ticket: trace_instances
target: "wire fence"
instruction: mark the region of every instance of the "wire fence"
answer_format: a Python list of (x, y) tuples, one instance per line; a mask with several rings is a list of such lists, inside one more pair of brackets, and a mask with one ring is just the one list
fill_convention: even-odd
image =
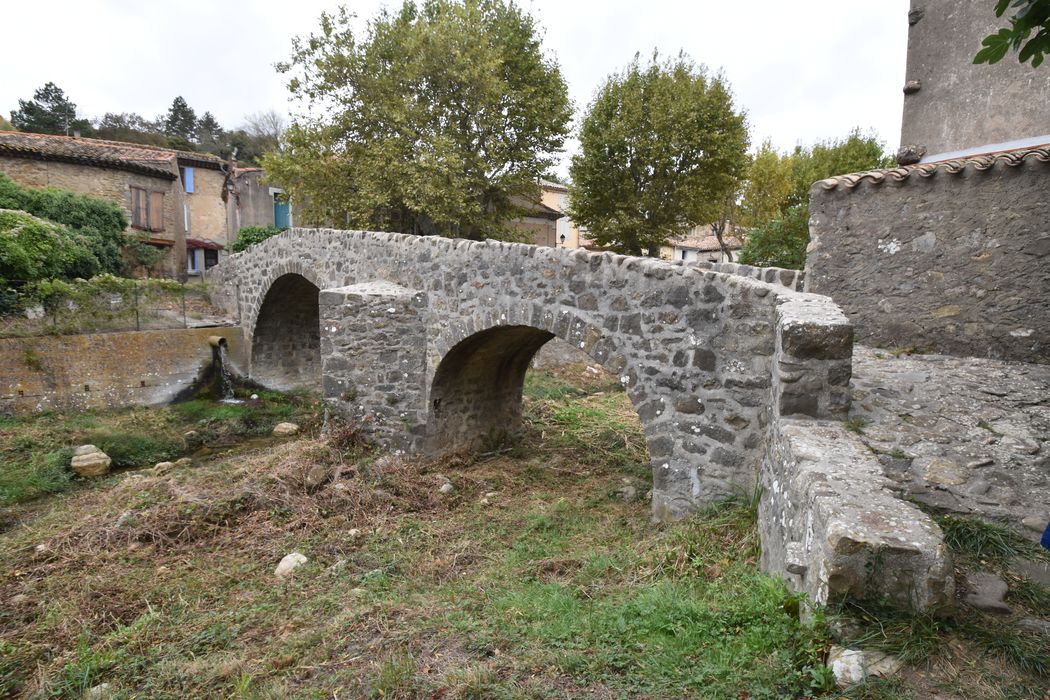
[(139, 330), (173, 329), (223, 324), (231, 322), (223, 310), (212, 304), (206, 284), (151, 279), (139, 280), (104, 275), (86, 280), (62, 281), (58, 280), (24, 283), (5, 281), (0, 286), (0, 338)]

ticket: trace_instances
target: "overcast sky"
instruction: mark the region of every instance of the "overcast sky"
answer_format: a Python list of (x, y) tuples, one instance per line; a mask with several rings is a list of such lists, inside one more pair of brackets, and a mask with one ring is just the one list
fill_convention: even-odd
[[(907, 37), (908, 0), (752, 0), (748, 2), (639, 0), (537, 0), (525, 1), (545, 31), (544, 46), (560, 63), (579, 114), (607, 75), (622, 68), (639, 51), (647, 56), (655, 47), (666, 56), (684, 50), (697, 61), (726, 74), (739, 106), (747, 111), (754, 144), (768, 138), (782, 150), (823, 138), (843, 136), (854, 126), (873, 131), (894, 151), (899, 143)], [(4, 11), (3, 74), (0, 78), (0, 108), (5, 116), (46, 81), (56, 82), (89, 118), (108, 112), (137, 112), (151, 119), (166, 111), (175, 95), (183, 95), (199, 115), (210, 110), (225, 128), (240, 126), (246, 114), (271, 109), (290, 111), (286, 87), (272, 64), (289, 56), (291, 38), (315, 30), (320, 13), (340, 3), (321, 0), (189, 0), (144, 2), (140, 0), (40, 1), (12, 3)], [(397, 6), (389, 0), (356, 0), (344, 4), (365, 19), (381, 5)]]

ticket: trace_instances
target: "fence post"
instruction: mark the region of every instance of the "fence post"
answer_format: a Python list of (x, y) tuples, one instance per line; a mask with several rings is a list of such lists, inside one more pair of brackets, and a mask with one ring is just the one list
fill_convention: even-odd
[(136, 324), (136, 331), (141, 330), (140, 325), (139, 296), (139, 291), (138, 280), (133, 281), (134, 299), (134, 305)]

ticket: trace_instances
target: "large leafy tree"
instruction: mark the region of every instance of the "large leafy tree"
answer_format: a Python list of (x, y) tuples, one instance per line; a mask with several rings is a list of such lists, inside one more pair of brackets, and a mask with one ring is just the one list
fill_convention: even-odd
[(650, 62), (644, 66), (637, 55), (623, 73), (612, 75), (600, 89), (587, 110), (580, 129), (580, 151), (571, 159), (571, 215), (578, 224), (588, 227), (595, 243), (631, 254), (657, 254), (660, 246), (689, 228), (720, 219), (746, 168), (748, 135), (744, 114), (736, 109), (726, 81), (720, 76), (711, 76), (683, 54), (670, 61), (661, 61), (655, 53)]
[(1050, 53), (1050, 0), (996, 0), (995, 9), (995, 17), (1002, 17), (1011, 6), (1015, 10), (1009, 19), (1010, 26), (1002, 28), (996, 33), (985, 37), (982, 42), (983, 47), (976, 55), (973, 62), (977, 64), (985, 63), (994, 64), (1003, 59), (1008, 51), (1013, 50), (1021, 64), (1031, 61), (1032, 67), (1038, 67), (1043, 61), (1046, 54)]
[(886, 153), (883, 145), (873, 134), (865, 135), (857, 128), (844, 138), (821, 141), (808, 148), (797, 146), (792, 153), (780, 154), (770, 144), (765, 142), (753, 159), (744, 185), (741, 206), (744, 224), (750, 227), (739, 257), (740, 262), (753, 265), (799, 268), (805, 264), (805, 248), (808, 244), (808, 195), (810, 187), (817, 181), (840, 174), (892, 167), (895, 159)]
[(33, 100), (19, 100), (19, 109), (11, 112), (11, 123), (18, 130), (37, 133), (72, 135), (75, 130), (86, 136), (93, 130), (89, 120), (77, 117), (77, 107), (65, 94), (63, 90), (53, 83), (49, 82), (34, 92)]
[(268, 154), (263, 161), (271, 180), (283, 186), (297, 202), (300, 214), (315, 221), (422, 234), (436, 234), (477, 239), (512, 236), (503, 223), (517, 214), (516, 197), (537, 194), (536, 179), (553, 164), (553, 153), (562, 147), (572, 113), (565, 83), (556, 61), (542, 54), (538, 29), (532, 18), (509, 0), (428, 0), (420, 5), (407, 0), (395, 14), (383, 9), (362, 33), (355, 33), (347, 10), (322, 15), (320, 33), (295, 41), (292, 59), (278, 68), (292, 75), (288, 88), (312, 116), (299, 117), (285, 133), (283, 151)]

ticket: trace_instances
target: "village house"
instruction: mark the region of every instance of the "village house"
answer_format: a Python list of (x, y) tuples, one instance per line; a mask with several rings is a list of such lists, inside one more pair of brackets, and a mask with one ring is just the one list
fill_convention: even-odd
[(258, 167), (238, 167), (234, 165), (231, 191), (232, 197), (228, 204), (228, 230), (234, 232), (246, 227), (267, 227), (288, 228), (293, 225), (293, 216), (292, 207), (282, 188), (271, 186), (263, 183), (264, 175), (263, 169)]
[(151, 245), (166, 249), (170, 252), (157, 267), (155, 273), (178, 278), (198, 274), (216, 264), (238, 229), (230, 227), (228, 207), (231, 178), (226, 162), (211, 154), (172, 150), (143, 145), (86, 138), (16, 132), (0, 132), (0, 170), (20, 185), (28, 187), (56, 187), (114, 202), (123, 208), (129, 220), (128, 233)]
[(733, 262), (742, 245), (744, 229), (737, 227), (731, 227), (724, 236), (725, 247), (733, 256), (733, 261), (728, 257), (720, 244), (711, 223), (694, 227), (687, 234), (671, 240), (668, 245), (661, 247), (660, 258), (688, 263), (695, 262)]
[(580, 247), (580, 233), (578, 228), (565, 213), (568, 207), (568, 189), (565, 185), (544, 179), (539, 179), (540, 196), (537, 202), (520, 197), (513, 200), (515, 205), (526, 210), (526, 216), (509, 222), (510, 228), (526, 232), (530, 243), (540, 246), (574, 248)]

